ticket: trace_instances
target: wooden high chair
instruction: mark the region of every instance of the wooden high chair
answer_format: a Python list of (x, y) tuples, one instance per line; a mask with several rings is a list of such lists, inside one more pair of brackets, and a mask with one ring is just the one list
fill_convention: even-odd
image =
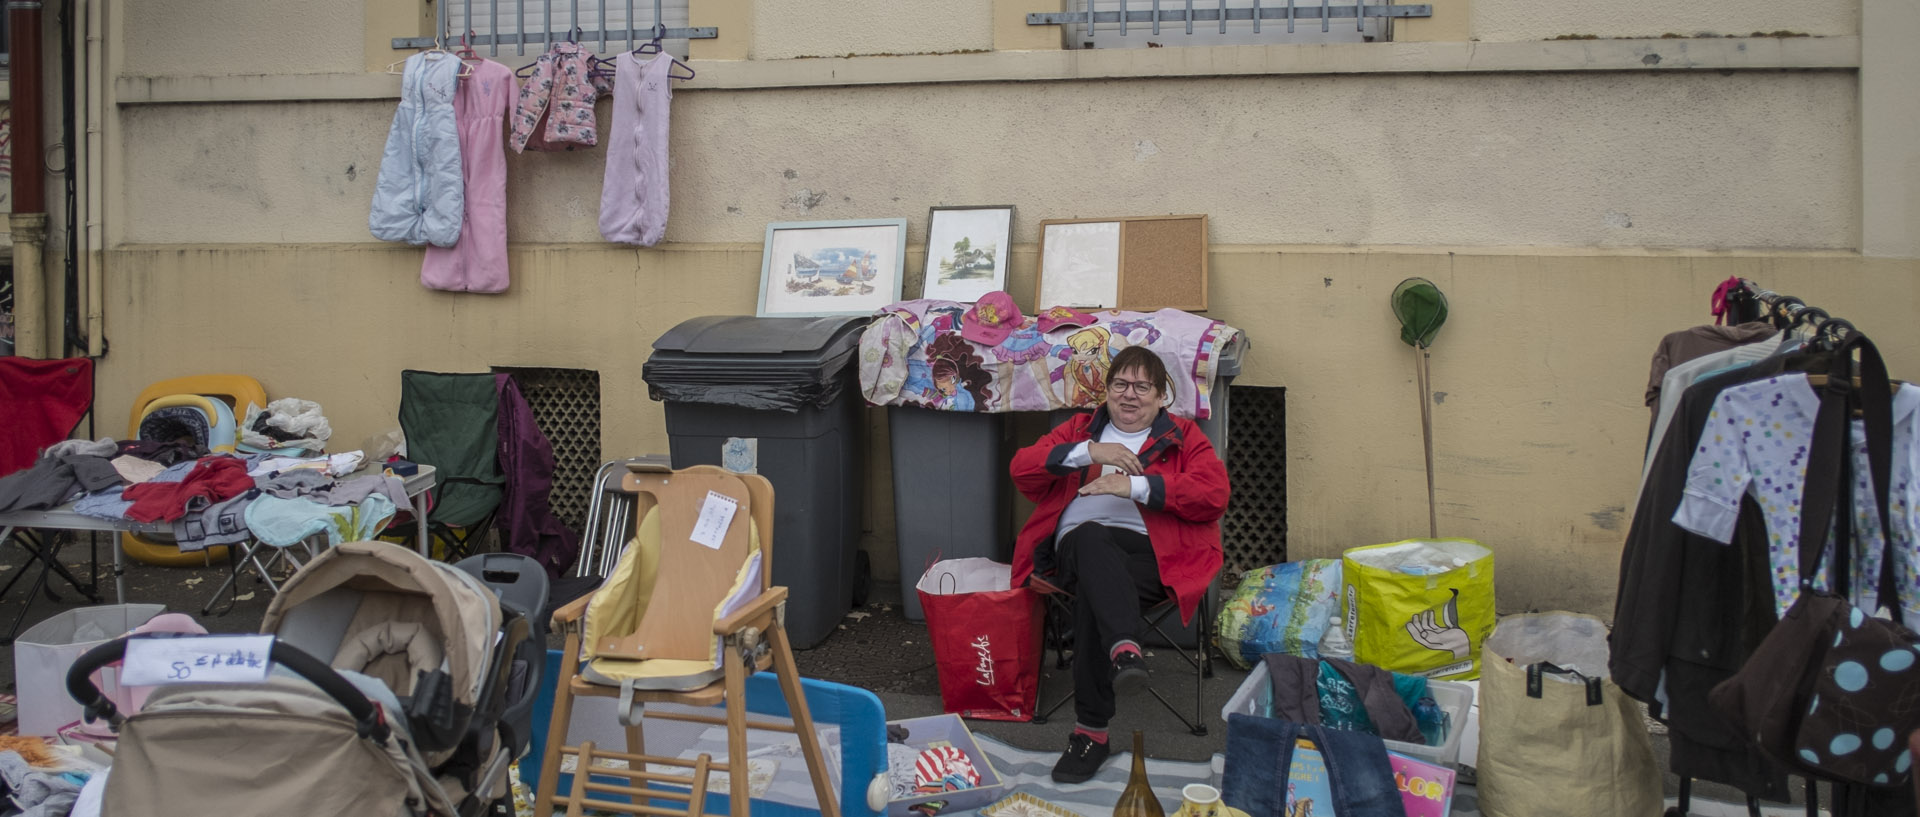
[[(566, 639), (536, 795), (535, 817), (550, 817), (560, 807), (571, 817), (590, 809), (636, 815), (701, 817), (709, 772), (728, 771), (731, 814), (748, 815), (747, 730), (796, 732), (823, 817), (840, 817), (784, 625), (787, 588), (772, 586), (773, 490), (767, 479), (704, 465), (678, 471), (645, 462), (631, 462), (621, 488), (635, 494), (635, 539), (601, 589), (555, 611), (552, 622)], [(728, 749), (724, 763), (703, 754), (693, 761), (646, 755), (640, 710), (647, 703), (673, 703), (707, 707), (724, 704), (725, 716), (652, 712), (645, 717), (726, 726)], [(625, 710), (626, 752), (609, 752), (593, 745), (565, 746), (575, 696), (619, 697)], [(771, 667), (776, 672), (793, 725), (748, 721), (744, 689), (747, 675)], [(692, 540), (710, 490), (739, 503), (718, 547)], [(578, 758), (569, 792), (556, 791), (563, 756)], [(605, 593), (607, 600), (634, 599), (613, 610), (607, 601), (593, 608), (594, 643), (585, 643), (588, 608)], [(646, 771), (649, 763), (691, 769), (692, 778)], [(596, 758), (626, 761), (626, 769), (593, 767)], [(685, 801), (684, 809), (650, 805), (652, 800)], [(596, 798), (593, 794), (627, 795), (631, 804)], [(652, 786), (648, 783), (691, 786), (687, 793)], [(625, 777), (626, 785), (598, 782), (593, 777)], [(717, 615), (722, 603), (731, 604), (731, 613)], [(751, 571), (756, 550), (758, 577)]]

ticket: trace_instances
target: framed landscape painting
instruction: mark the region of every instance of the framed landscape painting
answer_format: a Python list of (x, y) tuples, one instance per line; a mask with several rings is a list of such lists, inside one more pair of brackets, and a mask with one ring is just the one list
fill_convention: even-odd
[(926, 264), (921, 297), (972, 303), (989, 292), (1004, 290), (1007, 276), (1013, 205), (998, 206), (934, 207), (930, 209)]
[(886, 219), (769, 223), (763, 251), (763, 266), (756, 315), (762, 317), (796, 317), (869, 314), (900, 299), (906, 234), (906, 219)]

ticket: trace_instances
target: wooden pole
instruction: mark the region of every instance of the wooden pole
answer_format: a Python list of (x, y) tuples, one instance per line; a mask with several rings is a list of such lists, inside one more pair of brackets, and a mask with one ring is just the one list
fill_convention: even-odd
[(1416, 345), (1414, 349), (1416, 357), (1416, 374), (1419, 391), (1425, 459), (1430, 538), (1438, 538), (1434, 478), (1433, 432), (1432, 421), (1429, 357), (1427, 350)]

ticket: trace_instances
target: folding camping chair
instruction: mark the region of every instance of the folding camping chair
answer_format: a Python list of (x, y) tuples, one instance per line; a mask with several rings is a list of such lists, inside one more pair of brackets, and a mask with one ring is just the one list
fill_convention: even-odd
[[(408, 460), (436, 467), (436, 486), (429, 492), (429, 534), (445, 548), (444, 558), (452, 563), (473, 554), (483, 539), (503, 498), (505, 479), (498, 462), (498, 400), (493, 373), (441, 373), (407, 370), (401, 373), (402, 387), (399, 420), (406, 442)], [(389, 526), (388, 533), (412, 536), (419, 521)]]
[[(0, 476), (32, 466), (42, 449), (69, 438), (84, 417), (91, 419), (94, 390), (92, 359), (37, 360), (17, 357), (0, 357), (0, 418)], [(48, 583), (49, 573), (56, 573), (87, 600), (98, 603), (98, 547), (92, 540), (92, 567), (89, 582), (82, 584), (58, 558), (58, 546), (51, 536), (41, 531), (18, 527), (0, 527), (0, 545), (12, 540), (28, 553), (28, 569), (34, 560), (41, 562), (27, 599), (1, 643), (10, 643), (23, 623), (34, 594), (43, 593), (54, 602), (61, 600)], [(0, 590), (3, 597), (30, 569), (17, 570)]]
[[(823, 817), (840, 815), (784, 626), (787, 588), (772, 586), (773, 490), (765, 477), (732, 473), (709, 465), (674, 471), (656, 464), (636, 463), (622, 479), (623, 489), (634, 496), (635, 540), (602, 588), (555, 611), (552, 622), (565, 633), (565, 644), (536, 795), (535, 817), (551, 817), (557, 806), (574, 816), (590, 809), (636, 815), (704, 814), (708, 773), (729, 771), (729, 811), (742, 817), (748, 814), (747, 733), (750, 728), (796, 733)], [(641, 716), (646, 702), (726, 707), (725, 717), (657, 711), (652, 718), (726, 726), (728, 750), (725, 763), (704, 754), (692, 761), (646, 755)], [(626, 753), (608, 752), (593, 745), (565, 746), (575, 696), (619, 697), (620, 720), (626, 728)], [(792, 725), (747, 721), (746, 676), (772, 667), (791, 715)], [(724, 526), (705, 524), (708, 508), (729, 501), (738, 507)], [(569, 792), (556, 791), (563, 755), (578, 759)], [(650, 765), (690, 769), (691, 777), (649, 771)], [(595, 759), (623, 760), (627, 768), (595, 767)], [(594, 796), (607, 794), (630, 796), (631, 805)], [(648, 804), (661, 801), (685, 802), (671, 810)], [(624, 778), (624, 785), (602, 782), (609, 777)]]
[[(1141, 622), (1159, 639), (1147, 638), (1148, 644), (1173, 650), (1194, 670), (1194, 712), (1191, 720), (1150, 682), (1146, 689), (1157, 701), (1198, 736), (1208, 735), (1204, 709), (1204, 680), (1213, 676), (1212, 659), (1213, 624), (1212, 611), (1215, 588), (1210, 585), (1201, 598), (1192, 625), (1192, 652), (1184, 644), (1186, 631), (1170, 633), (1164, 626), (1169, 614), (1175, 615), (1174, 624), (1178, 626), (1178, 606), (1172, 595), (1142, 611)], [(1043, 628), (1043, 650), (1052, 649), (1056, 654), (1056, 669), (1067, 670), (1078, 657), (1072, 643), (1072, 594), (1060, 589), (1035, 583), (1035, 587), (1046, 600), (1046, 622)], [(1044, 724), (1051, 715), (1075, 697), (1071, 689), (1062, 698), (1038, 710), (1031, 723)]]

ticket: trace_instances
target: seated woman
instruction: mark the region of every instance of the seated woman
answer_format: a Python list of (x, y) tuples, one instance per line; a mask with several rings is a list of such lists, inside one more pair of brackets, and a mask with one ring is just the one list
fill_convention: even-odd
[(1016, 587), (1032, 578), (1073, 593), (1075, 728), (1051, 776), (1059, 783), (1081, 783), (1091, 778), (1110, 754), (1107, 726), (1116, 709), (1116, 693), (1143, 688), (1147, 675), (1138, 641), (1142, 610), (1173, 595), (1184, 623), (1189, 621), (1223, 561), (1218, 524), (1229, 498), (1228, 476), (1211, 443), (1193, 422), (1166, 413), (1174, 385), (1161, 358), (1144, 346), (1132, 346), (1114, 356), (1105, 379), (1106, 401), (1094, 413), (1077, 415), (1013, 457), (1010, 471), (1017, 488), (1038, 506), (1017, 539), (1012, 578)]

